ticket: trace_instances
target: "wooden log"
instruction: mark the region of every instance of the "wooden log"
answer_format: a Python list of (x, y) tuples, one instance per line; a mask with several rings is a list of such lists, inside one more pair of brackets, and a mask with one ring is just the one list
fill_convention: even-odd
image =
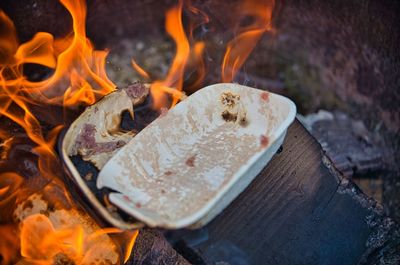
[(355, 177), (366, 177), (372, 175), (376, 175), (386, 169), (388, 163), (384, 158), (384, 148), (376, 143), (383, 142), (383, 139), (377, 139), (381, 135), (375, 135), (367, 129), (362, 121), (353, 119), (346, 114), (341, 112), (335, 112), (319, 111), (318, 113), (307, 115), (302, 122), (308, 127), (310, 132), (318, 141), (321, 145), (323, 149), (334, 163), (336, 168), (345, 176), (350, 178)]
[(205, 240), (194, 243), (193, 238), (198, 231), (182, 231), (176, 232), (191, 248), (202, 256), (205, 263), (226, 262), (230, 264), (356, 264), (361, 260), (365, 262), (382, 247), (389, 246), (386, 254), (393, 252), (400, 237), (391, 237), (386, 231), (397, 231), (395, 225), (387, 226), (383, 225), (386, 219), (375, 202), (367, 197), (350, 181), (342, 176), (322, 150), (318, 143), (297, 120), (289, 129), (281, 152), (276, 155), (251, 184), (229, 207), (202, 230), (208, 235)]
[(140, 265), (163, 264), (184, 265), (188, 265), (190, 264), (180, 255), (176, 252), (162, 234), (162, 233), (155, 229), (145, 229), (141, 230), (137, 239), (136, 240), (132, 254), (130, 259), (125, 265)]

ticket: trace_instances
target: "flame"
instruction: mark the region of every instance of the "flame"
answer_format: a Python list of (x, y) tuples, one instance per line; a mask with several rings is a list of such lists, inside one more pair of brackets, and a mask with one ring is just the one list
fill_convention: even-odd
[(81, 259), (82, 254), (83, 236), (82, 237), (83, 231), (81, 227), (77, 227), (76, 229), (70, 229), (56, 230), (50, 220), (44, 215), (40, 214), (36, 214), (26, 218), (23, 222), (21, 233), (21, 255), (29, 260), (46, 262), (47, 260), (50, 265), (54, 257), (59, 253), (64, 253), (72, 259), (74, 260)]
[[(63, 122), (49, 130), (44, 131), (41, 123), (35, 116), (31, 106), (40, 106), (59, 105), (72, 108), (82, 104), (92, 104), (102, 96), (114, 90), (115, 86), (107, 77), (105, 70), (105, 59), (108, 52), (95, 50), (91, 42), (87, 39), (85, 30), (86, 8), (85, 1), (75, 0), (62, 0), (60, 1), (71, 14), (73, 23), (73, 32), (65, 37), (56, 39), (49, 33), (39, 32), (28, 42), (19, 44), (14, 25), (4, 12), (0, 11), (0, 118), (10, 120), (23, 129), (33, 144), (32, 153), (37, 156), (37, 165), (40, 176), (37, 176), (39, 184), (31, 185), (20, 175), (15, 172), (0, 172), (0, 205), (2, 223), (8, 222), (12, 224), (0, 226), (0, 230), (3, 238), (0, 243), (1, 264), (15, 263), (19, 251), (25, 262), (32, 264), (53, 264), (55, 258), (65, 258), (77, 264), (85, 264), (94, 263), (96, 258), (101, 264), (102, 253), (113, 253), (117, 247), (108, 237), (108, 233), (120, 233), (129, 238), (125, 243), (128, 247), (119, 246), (126, 249), (125, 259), (130, 252), (138, 231), (103, 230), (95, 224), (93, 220), (76, 206), (67, 191), (60, 177), (61, 168), (54, 148), (59, 133), (63, 126)], [(44, 194), (48, 203), (52, 203), (57, 211), (69, 217), (60, 225), (34, 207), (22, 215), (20, 228), (14, 224), (15, 213), (20, 205), (32, 194)], [(37, 64), (54, 70), (52, 75), (43, 81), (36, 82), (28, 80), (24, 74), (25, 63)], [(10, 132), (0, 131), (2, 161), (8, 159), (8, 152), (12, 147), (14, 140)], [(73, 223), (79, 219), (82, 223)], [(100, 236), (106, 236), (106, 240)]]
[(238, 35), (228, 43), (223, 60), (221, 78), (223, 82), (232, 82), (237, 72), (241, 67), (257, 44), (259, 40), (265, 32), (271, 29), (271, 24), (272, 12), (274, 5), (274, 0), (261, 1), (257, 0), (242, 0), (240, 4), (237, 7), (237, 18), (250, 18), (254, 20), (248, 25), (240, 26), (241, 20), (237, 19), (236, 31), (238, 32)]
[(2, 148), (2, 150), (0, 152), (0, 159), (4, 160), (5, 158), (6, 160), (9, 151), (12, 145), (13, 145), (14, 137), (8, 134), (7, 132), (0, 130), (0, 148)]
[[(73, 35), (55, 40), (51, 34), (43, 32), (39, 32), (29, 41), (18, 46), (15, 29), (13, 24), (2, 11), (0, 17), (7, 33), (0, 36), (2, 42), (1, 53), (3, 58), (0, 79), (5, 92), (11, 99), (11, 95), (17, 98), (21, 97), (26, 101), (38, 101), (42, 103), (61, 104), (65, 106), (74, 106), (80, 103), (92, 104), (100, 97), (114, 90), (115, 86), (107, 77), (105, 70), (105, 58), (109, 52), (94, 50), (92, 43), (87, 39), (85, 30), (86, 6), (84, 1), (74, 0), (61, 0), (62, 4), (69, 10), (73, 20)], [(31, 82), (24, 77), (22, 65), (26, 63), (35, 63), (55, 70), (52, 76), (42, 82)], [(29, 98), (22, 96), (22, 92), (30, 96)], [(12, 79), (5, 75), (11, 73)]]
[(23, 179), (21, 176), (14, 172), (5, 172), (0, 175), (1, 176), (0, 181), (0, 207), (3, 209), (11, 202), (17, 198), (18, 192), (23, 183)]
[(13, 208), (20, 192), (21, 187), (23, 182), (23, 178), (19, 175), (13, 172), (5, 172), (0, 174), (0, 202), (1, 216), (0, 218), (2, 225), (0, 225), (0, 233), (2, 236), (2, 240), (0, 240), (0, 253), (3, 259), (0, 264), (11, 264), (15, 259), (18, 255), (18, 250), (20, 245), (19, 238), (15, 236), (19, 230), (15, 224), (6, 224), (9, 219), (11, 219)]
[(154, 106), (157, 110), (167, 105), (167, 101), (166, 93), (172, 94), (172, 106), (175, 105), (182, 96), (183, 81), (184, 69), (190, 54), (190, 46), (183, 27), (182, 18), (183, 1), (180, 1), (178, 5), (168, 10), (166, 14), (166, 22), (165, 27), (167, 32), (173, 39), (176, 44), (176, 54), (167, 75), (164, 80), (155, 81), (151, 86), (151, 92), (154, 102)]
[[(194, 88), (198, 89), (205, 77), (207, 72), (204, 62), (203, 56), (206, 44), (202, 41), (195, 41), (194, 30), (199, 27), (211, 21), (205, 12), (192, 5), (190, 0), (181, 0), (178, 5), (172, 8), (167, 11), (165, 28), (176, 44), (176, 53), (170, 68), (166, 76), (163, 80), (158, 80), (152, 83), (151, 88), (151, 92), (154, 102), (154, 109), (160, 109), (168, 105), (168, 95), (172, 96), (172, 102), (169, 107), (173, 106), (180, 100), (185, 98), (185, 94), (182, 93), (185, 70), (189, 65), (193, 65), (197, 74), (197, 79), (184, 89), (190, 91)], [(238, 18), (234, 27), (235, 36), (232, 40), (228, 42), (221, 66), (221, 76), (222, 82), (232, 82), (237, 72), (241, 68), (264, 33), (272, 29), (271, 21), (272, 17), (272, 12), (275, 4), (275, 0), (266, 0), (262, 1), (254, 0), (242, 0), (236, 6), (236, 8), (232, 15)], [(182, 20), (182, 12), (184, 7), (191, 13), (200, 17), (199, 21), (193, 20), (189, 20), (188, 31), (186, 35)], [(141, 75), (149, 80), (149, 74), (145, 71), (132, 59), (132, 67)], [(243, 24), (244, 19), (248, 19), (251, 23)]]
[[(114, 228), (101, 228), (84, 212), (75, 204), (60, 177), (61, 168), (55, 148), (57, 137), (64, 125), (64, 121), (50, 129), (43, 129), (43, 123), (35, 116), (33, 105), (45, 108), (51, 105), (63, 106), (67, 109), (95, 103), (98, 99), (114, 90), (116, 85), (108, 79), (105, 69), (105, 64), (108, 50), (95, 50), (85, 31), (86, 9), (85, 0), (60, 0), (72, 17), (72, 33), (59, 39), (46, 32), (37, 32), (31, 40), (24, 43), (19, 43), (13, 22), (0, 9), (0, 118), (10, 120), (19, 128), (24, 130), (32, 145), (31, 152), (37, 160), (38, 175), (33, 182), (21, 173), (0, 170), (0, 233), (2, 237), (0, 244), (1, 264), (17, 263), (20, 258), (23, 264), (52, 264), (56, 261), (70, 261), (76, 264), (89, 264), (110, 262), (110, 258), (118, 247), (124, 253), (119, 259), (124, 262), (128, 261), (139, 231), (124, 231)], [(151, 95), (156, 109), (163, 111), (185, 98), (184, 87), (188, 90), (198, 89), (208, 73), (203, 57), (208, 44), (204, 41), (196, 39), (194, 30), (210, 22), (208, 15), (200, 9), (192, 5), (191, 0), (180, 0), (178, 4), (167, 11), (166, 16), (165, 29), (176, 45), (176, 51), (169, 70), (163, 79), (151, 83)], [(222, 64), (221, 79), (225, 82), (231, 82), (263, 34), (271, 28), (271, 20), (274, 1), (241, 0), (232, 14), (238, 18), (234, 30), (237, 35), (227, 45)], [(35, 64), (51, 69), (52, 73), (48, 78), (38, 82), (29, 80), (24, 73), (24, 67), (26, 63)], [(0, 131), (1, 163), (8, 160), (16, 139), (11, 131)], [(152, 77), (132, 59), (132, 67), (148, 81)], [(110, 234), (122, 236), (124, 244), (117, 244), (110, 240)], [(189, 13), (186, 30), (182, 18), (184, 10)], [(35, 198), (36, 204), (30, 208), (25, 204)], [(244, 26), (242, 20), (245, 16), (253, 19)], [(186, 75), (190, 71), (191, 83), (186, 85)], [(48, 205), (52, 205), (53, 210), (49, 212)]]
[(148, 80), (150, 79), (150, 77), (148, 73), (136, 63), (136, 61), (132, 58), (131, 60), (132, 66), (141, 76)]
[(192, 57), (192, 65), (193, 63), (196, 69), (195, 72), (197, 73), (197, 77), (186, 89), (189, 91), (193, 89), (198, 89), (202, 83), (206, 75), (206, 67), (203, 59), (203, 55), (205, 47), (205, 42), (201, 41), (197, 42), (196, 42), (193, 48)]
[(62, 258), (68, 260), (73, 261), (77, 264), (89, 264), (103, 255), (109, 259), (110, 263), (114, 257), (107, 254), (114, 250), (107, 235), (111, 233), (119, 233), (122, 231), (114, 228), (106, 229), (100, 229), (90, 233), (90, 227), (85, 227), (81, 224), (75, 225), (68, 225), (57, 223), (57, 221), (53, 221), (45, 215), (41, 214), (34, 214), (24, 219), (22, 223), (21, 236), (21, 255), (24, 259), (24, 261), (35, 264), (53, 264), (56, 259)]
[(18, 231), (17, 226), (12, 224), (8, 224), (6, 225), (0, 225), (0, 233), (2, 236), (2, 240), (0, 240), (0, 251), (2, 258), (1, 264), (15, 264), (17, 260), (16, 261), (16, 257), (18, 257), (18, 250), (20, 247), (19, 237), (15, 237), (15, 233), (16, 235)]
[[(156, 80), (151, 85), (151, 95), (153, 99), (153, 107), (158, 110), (167, 107), (165, 106), (173, 107), (178, 101), (186, 98), (183, 88), (185, 70), (192, 60), (198, 74), (197, 79), (193, 82), (192, 86), (197, 86), (201, 83), (205, 76), (205, 67), (202, 55), (205, 47), (205, 43), (201, 41), (194, 41), (193, 30), (203, 24), (209, 22), (209, 18), (205, 13), (191, 5), (190, 1), (186, 1), (180, 0), (178, 4), (167, 11), (166, 16), (165, 29), (175, 43), (176, 47), (176, 52), (166, 77), (162, 80)], [(201, 22), (197, 23), (190, 23), (189, 28), (189, 38), (186, 34), (182, 20), (182, 13), (185, 3), (188, 10), (194, 14), (200, 14), (203, 18)], [(139, 74), (149, 80), (149, 74), (145, 71), (132, 59), (132, 66)], [(168, 96), (172, 96), (172, 102), (169, 104)]]
[(137, 230), (133, 230), (135, 231), (129, 231), (125, 233), (128, 239), (128, 243), (126, 247), (126, 250), (124, 256), (124, 263), (126, 263), (129, 259), (131, 255), (133, 248), (134, 245), (138, 235), (139, 235), (139, 231)]

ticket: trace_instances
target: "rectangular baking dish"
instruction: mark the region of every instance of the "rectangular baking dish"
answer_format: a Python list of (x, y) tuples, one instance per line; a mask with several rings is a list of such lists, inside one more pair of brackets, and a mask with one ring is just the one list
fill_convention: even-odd
[(97, 178), (97, 188), (108, 187), (115, 191), (109, 194), (109, 201), (130, 215), (149, 226), (176, 229), (185, 227), (194, 228), (205, 225), (223, 210), (245, 189), (270, 160), (283, 142), (287, 129), (294, 119), (296, 112), (295, 104), (291, 100), (279, 95), (237, 84), (216, 84), (201, 89), (152, 122), (124, 146), (104, 165)]

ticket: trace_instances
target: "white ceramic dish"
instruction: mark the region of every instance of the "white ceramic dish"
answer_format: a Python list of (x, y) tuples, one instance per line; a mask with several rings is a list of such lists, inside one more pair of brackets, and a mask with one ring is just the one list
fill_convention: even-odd
[(201, 89), (157, 119), (138, 134), (116, 153), (105, 165), (100, 172), (97, 181), (97, 188), (107, 187), (116, 191), (110, 194), (109, 200), (115, 205), (149, 226), (175, 229), (185, 227), (198, 227), (204, 225), (211, 220), (242, 192), (265, 166), (276, 152), (282, 143), (288, 127), (295, 118), (296, 108), (293, 102), (283, 96), (236, 84), (216, 84)]

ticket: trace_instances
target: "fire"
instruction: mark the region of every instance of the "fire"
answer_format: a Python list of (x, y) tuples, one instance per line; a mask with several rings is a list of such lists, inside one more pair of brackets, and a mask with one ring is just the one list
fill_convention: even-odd
[(167, 11), (166, 18), (166, 30), (173, 39), (177, 45), (176, 50), (176, 54), (169, 71), (165, 79), (153, 82), (151, 88), (151, 94), (154, 100), (154, 106), (158, 109), (167, 105), (166, 93), (171, 94), (173, 99), (172, 106), (175, 105), (182, 96), (183, 81), (184, 69), (190, 54), (190, 46), (183, 27), (182, 20), (182, 13), (183, 3), (182, 1), (176, 6)]
[[(60, 105), (66, 107), (75, 107), (82, 104), (91, 104), (104, 95), (114, 90), (115, 86), (107, 77), (105, 70), (105, 62), (107, 51), (96, 51), (88, 38), (85, 31), (86, 7), (84, 0), (61, 0), (61, 2), (70, 13), (73, 19), (73, 33), (64, 38), (56, 39), (49, 33), (39, 32), (29, 42), (19, 44), (13, 22), (0, 10), (0, 116), (3, 120), (7, 118), (24, 130), (32, 143), (31, 152), (37, 159), (38, 176), (25, 176), (12, 171), (0, 172), (0, 190), (1, 224), (0, 229), (3, 239), (0, 243), (1, 264), (17, 263), (20, 254), (22, 264), (53, 264), (56, 259), (65, 259), (78, 264), (101, 263), (107, 261), (113, 265), (119, 260), (127, 260), (138, 232), (102, 229), (74, 203), (60, 178), (61, 167), (54, 149), (58, 135), (63, 126), (63, 121), (48, 131), (43, 131), (43, 126), (34, 113), (32, 106), (41, 106), (45, 108), (51, 105)], [(28, 80), (23, 72), (25, 63), (37, 64), (52, 69), (53, 73), (49, 78), (38, 82)], [(0, 131), (0, 143), (2, 162), (7, 162), (9, 150), (13, 148), (14, 138), (11, 131)], [(118, 246), (109, 237), (110, 233), (124, 234), (127, 238), (124, 246)], [(44, 196), (42, 201), (31, 205), (25, 203), (31, 202), (32, 193)], [(54, 209), (44, 216), (41, 206), (51, 204)], [(126, 250), (124, 257), (118, 258), (117, 246)], [(36, 177), (35, 186), (26, 179)], [(21, 204), (26, 205), (23, 212), (18, 208)]]
[(235, 25), (236, 29), (235, 32), (238, 32), (238, 35), (228, 43), (222, 65), (222, 69), (221, 78), (223, 82), (231, 82), (234, 78), (238, 70), (239, 70), (255, 47), (258, 41), (266, 31), (271, 30), (271, 24), (272, 12), (274, 5), (274, 1), (267, 1), (249, 0), (245, 1), (242, 1), (237, 7), (236, 13), (238, 18), (252, 18), (250, 25), (241, 25), (241, 19), (236, 20), (239, 22)]
[[(68, 9), (73, 19), (73, 34), (64, 38), (54, 40), (51, 34), (39, 31), (29, 42), (18, 45), (14, 25), (2, 12), (0, 18), (4, 24), (6, 34), (2, 34), (1, 39), (3, 46), (1, 50), (6, 51), (2, 56), (1, 83), (6, 96), (11, 97), (7, 100), (13, 101), (11, 95), (26, 101), (28, 100), (22, 93), (29, 94), (29, 100), (42, 103), (61, 104), (65, 106), (75, 106), (80, 103), (92, 104), (100, 97), (114, 90), (115, 86), (107, 77), (105, 70), (105, 59), (108, 53), (104, 51), (97, 51), (86, 37), (85, 27), (86, 9), (84, 1), (72, 0), (61, 0), (62, 4)], [(55, 70), (50, 78), (40, 82), (33, 82), (26, 79), (23, 73), (23, 67), (24, 63), (35, 63)]]
[[(186, 90), (190, 91), (192, 87), (198, 88), (203, 81), (207, 73), (207, 70), (204, 63), (203, 54), (207, 44), (203, 41), (196, 41), (193, 33), (196, 28), (201, 26), (210, 22), (210, 19), (205, 12), (192, 5), (190, 0), (180, 0), (178, 5), (167, 11), (165, 27), (167, 32), (172, 38), (176, 45), (176, 53), (168, 73), (164, 79), (153, 82), (151, 88), (151, 92), (154, 102), (154, 109), (160, 109), (168, 105), (168, 96), (172, 96), (172, 102), (169, 107), (173, 106), (180, 100), (186, 98), (183, 89), (183, 83), (185, 76), (185, 69), (192, 64), (196, 68), (197, 78), (189, 87), (185, 87)], [(232, 82), (236, 74), (243, 65), (253, 50), (264, 33), (272, 29), (271, 21), (272, 17), (272, 12), (275, 4), (274, 0), (266, 0), (262, 1), (254, 0), (243, 0), (238, 2), (232, 15), (237, 17), (233, 31), (237, 34), (227, 45), (221, 66), (221, 78), (222, 82)], [(186, 34), (182, 21), (182, 11), (184, 7), (193, 14), (201, 17), (200, 22), (189, 20), (188, 34)], [(148, 80), (150, 75), (145, 71), (132, 59), (132, 66), (137, 72)], [(251, 22), (243, 25), (244, 19), (248, 19)]]
[[(106, 230), (99, 229), (93, 232), (91, 230), (92, 226), (77, 224), (71, 224), (65, 225), (60, 222), (60, 217), (51, 215), (51, 219), (45, 215), (41, 214), (33, 214), (24, 219), (22, 223), (21, 236), (21, 255), (25, 262), (36, 264), (53, 264), (58, 259), (62, 259), (72, 261), (78, 264), (89, 264), (95, 260), (100, 260), (107, 261), (111, 264), (115, 264), (117, 260), (117, 256), (115, 248), (107, 235), (111, 233), (121, 233), (119, 229)], [(74, 217), (82, 218), (82, 216), (77, 215), (72, 211)], [(62, 214), (71, 214), (71, 212), (67, 213), (63, 212)]]
[(41, 214), (35, 214), (26, 218), (23, 222), (21, 232), (21, 255), (29, 260), (45, 262), (47, 261), (51, 264), (54, 257), (58, 254), (62, 253), (74, 260), (82, 259), (83, 249), (82, 250), (83, 240), (83, 231), (82, 227), (71, 228), (56, 230), (48, 217)]
[(131, 59), (132, 67), (143, 77), (147, 80), (151, 79), (150, 78), (149, 74), (142, 68), (138, 65), (134, 59)]
[[(60, 106), (67, 110), (94, 103), (103, 96), (115, 90), (115, 85), (107, 77), (105, 64), (108, 51), (95, 49), (85, 32), (86, 8), (85, 0), (60, 0), (72, 17), (72, 33), (64, 37), (55, 39), (53, 35), (45, 32), (38, 32), (29, 42), (19, 43), (13, 22), (0, 9), (0, 119), (12, 121), (13, 126), (24, 133), (24, 138), (35, 163), (34, 176), (26, 175), (13, 169), (0, 169), (0, 233), (3, 237), (0, 241), (0, 264), (51, 264), (64, 261), (79, 264), (115, 263), (119, 261), (126, 262), (129, 258), (139, 231), (124, 231), (114, 228), (102, 228), (74, 202), (61, 179), (61, 167), (55, 148), (57, 137), (64, 124), (62, 120), (51, 128), (44, 129), (44, 123), (35, 114), (34, 107), (47, 108), (51, 106)], [(185, 98), (184, 85), (187, 92), (196, 89), (202, 85), (207, 74), (207, 70), (204, 59), (207, 43), (203, 40), (196, 40), (194, 30), (212, 21), (206, 13), (193, 5), (189, 0), (180, 0), (178, 4), (167, 11), (166, 16), (165, 29), (176, 45), (176, 52), (168, 72), (164, 78), (151, 83), (151, 93), (155, 109), (163, 110), (174, 105)], [(250, 54), (263, 34), (271, 28), (271, 20), (274, 1), (240, 0), (233, 13), (238, 19), (233, 31), (238, 34), (227, 44), (221, 67), (221, 78), (223, 82), (231, 82)], [(14, 146), (20, 139), (14, 135), (12, 128), (1, 128), (0, 133), (0, 155), (2, 164), (14, 163), (10, 157)], [(24, 73), (24, 67), (27, 63), (39, 65), (52, 70), (52, 74), (48, 78), (41, 81), (30, 81)], [(152, 75), (147, 72), (132, 59), (132, 67), (149, 81)], [(189, 86), (185, 85), (187, 71), (196, 74)], [(117, 235), (123, 238), (121, 244), (111, 240), (111, 235)], [(183, 22), (183, 12), (188, 12), (187, 29)], [(244, 16), (252, 18), (249, 23), (243, 25), (241, 21)]]
[(0, 159), (5, 159), (7, 158), (7, 154), (11, 147), (13, 143), (14, 137), (9, 135), (7, 132), (0, 130), (0, 139), (1, 143), (0, 144), (0, 148), (2, 148), (2, 150), (0, 153)]
[[(187, 97), (182, 90), (185, 76), (185, 70), (191, 61), (195, 62), (196, 67), (199, 75), (195, 84), (199, 84), (204, 79), (205, 73), (205, 68), (202, 56), (205, 45), (203, 41), (195, 41), (193, 37), (193, 29), (210, 20), (203, 12), (192, 6), (189, 1), (180, 0), (178, 4), (167, 11), (165, 26), (166, 31), (174, 41), (176, 45), (176, 52), (172, 63), (166, 76), (163, 80), (157, 80), (151, 83), (151, 95), (153, 99), (153, 107), (159, 110), (166, 107), (172, 107), (181, 100)], [(191, 24), (189, 28), (189, 38), (185, 31), (182, 19), (182, 13), (185, 3), (188, 10), (195, 14), (200, 14), (204, 17), (204, 21), (199, 24)], [(138, 73), (147, 79), (149, 79), (149, 74), (145, 71), (132, 59), (132, 66)], [(172, 102), (169, 104), (168, 96), (172, 96)]]

